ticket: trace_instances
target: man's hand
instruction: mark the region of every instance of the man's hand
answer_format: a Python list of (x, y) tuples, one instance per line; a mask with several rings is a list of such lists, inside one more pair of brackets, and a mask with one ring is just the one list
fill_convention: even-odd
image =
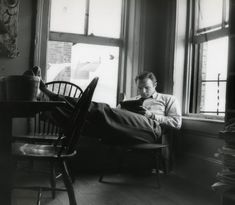
[(152, 113), (148, 110), (146, 110), (144, 115), (148, 118), (152, 118)]
[(142, 106), (139, 106), (143, 109), (140, 111), (140, 114), (143, 114), (145, 117), (150, 118), (152, 117), (152, 112), (149, 111), (146, 107)]

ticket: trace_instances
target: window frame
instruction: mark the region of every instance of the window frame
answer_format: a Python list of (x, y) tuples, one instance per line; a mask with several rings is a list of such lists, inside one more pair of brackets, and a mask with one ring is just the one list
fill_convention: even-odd
[[(121, 26), (120, 31), (120, 38), (112, 38), (92, 35), (88, 35), (88, 18), (86, 18), (85, 23), (84, 30), (84, 34), (78, 34), (50, 31), (50, 20), (51, 0), (38, 0), (37, 3), (37, 8), (35, 34), (34, 64), (35, 65), (39, 65), (42, 69), (42, 77), (45, 81), (46, 77), (47, 61), (47, 41), (69, 42), (74, 44), (79, 43), (91, 44), (95, 45), (114, 46), (119, 47), (119, 61), (118, 74), (117, 97), (117, 102), (119, 101), (119, 97), (123, 93), (125, 93), (125, 74), (127, 54), (127, 49), (125, 43), (127, 40), (129, 23), (127, 18), (129, 17), (127, 13), (130, 6), (128, 0), (122, 0)], [(89, 5), (87, 2), (86, 8), (86, 12)], [(86, 0), (88, 2), (91, 0)]]
[[(120, 34), (119, 38), (104, 37), (100, 36), (91, 35), (88, 34), (89, 26), (89, 8), (90, 0), (86, 0), (85, 17), (84, 34), (80, 34), (68, 33), (60, 32), (50, 31), (50, 28), (48, 28), (49, 32), (48, 41), (68, 42), (74, 44), (78, 43), (95, 45), (106, 46), (114, 46), (119, 47), (119, 57), (118, 70), (118, 74), (120, 74), (122, 58), (124, 35), (124, 29), (125, 31), (124, 24), (124, 20), (126, 20), (122, 17), (125, 15), (125, 11), (126, 1), (122, 0), (121, 23)], [(118, 104), (119, 99), (120, 87), (120, 75), (118, 75), (118, 82), (116, 94), (117, 94), (116, 104)], [(51, 4), (51, 0), (50, 0), (49, 11), (51, 10), (50, 8)]]
[(222, 24), (210, 26), (199, 30), (199, 32), (196, 32), (196, 22), (197, 20), (196, 15), (196, 11), (195, 6), (198, 0), (187, 0), (187, 17), (186, 40), (187, 38), (186, 45), (185, 72), (184, 95), (184, 99), (183, 106), (184, 104), (183, 114), (184, 116), (196, 118), (201, 119), (215, 120), (224, 121), (224, 117), (222, 116), (211, 115), (207, 114), (203, 114), (199, 112), (200, 108), (200, 95), (201, 79), (199, 78), (201, 70), (200, 67), (200, 50), (202, 46), (202, 43), (228, 36), (229, 32), (228, 21), (226, 21), (225, 6), (225, 0), (223, 1), (223, 5)]

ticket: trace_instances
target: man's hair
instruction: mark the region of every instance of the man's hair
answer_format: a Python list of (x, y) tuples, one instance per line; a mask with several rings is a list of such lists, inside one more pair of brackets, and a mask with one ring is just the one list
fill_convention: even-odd
[(156, 77), (155, 76), (152, 72), (150, 72), (146, 71), (136, 76), (135, 80), (136, 84), (139, 79), (141, 81), (148, 78), (154, 82), (152, 83), (156, 83), (157, 81)]

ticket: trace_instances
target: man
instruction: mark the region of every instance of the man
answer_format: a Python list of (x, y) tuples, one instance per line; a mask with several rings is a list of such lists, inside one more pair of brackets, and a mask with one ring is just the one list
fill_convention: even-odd
[[(112, 108), (108, 105), (104, 103), (100, 103), (92, 102), (89, 111), (88, 117), (83, 130), (83, 135), (86, 136), (100, 138), (105, 143), (119, 145), (125, 144), (150, 143), (154, 143), (159, 141), (162, 133), (161, 126), (169, 126), (178, 129), (181, 125), (181, 116), (179, 106), (174, 96), (161, 94), (156, 92), (156, 87), (157, 83), (154, 74), (149, 72), (144, 72), (136, 77), (135, 81), (138, 87), (138, 91), (140, 95), (130, 99), (131, 100), (140, 100), (142, 104), (138, 113), (128, 111), (119, 106), (116, 108)], [(74, 99), (66, 99), (69, 105), (66, 109), (60, 110), (56, 113), (51, 113), (50, 118), (59, 125), (63, 126), (64, 122), (69, 116), (72, 111), (73, 113), (72, 106), (75, 102)], [(42, 81), (41, 80), (40, 89), (53, 100), (57, 100), (59, 96), (51, 93), (47, 90)]]
[(181, 127), (181, 113), (179, 105), (175, 97), (171, 95), (164, 94), (158, 93), (156, 92), (157, 82), (155, 75), (151, 72), (143, 72), (143, 73), (137, 76), (135, 80), (136, 83), (138, 88), (139, 95), (131, 99), (143, 99), (143, 105), (144, 111), (142, 112), (146, 117), (156, 121), (161, 125), (167, 126), (178, 129)]

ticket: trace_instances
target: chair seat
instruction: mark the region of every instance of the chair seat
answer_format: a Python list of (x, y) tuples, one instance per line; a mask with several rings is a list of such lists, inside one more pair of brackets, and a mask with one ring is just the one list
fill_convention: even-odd
[(142, 144), (138, 144), (126, 147), (129, 149), (133, 149), (146, 150), (155, 150), (163, 148), (165, 148), (169, 145), (161, 144), (157, 144), (146, 143)]
[[(54, 135), (53, 134), (49, 135), (47, 134), (43, 134), (37, 133), (39, 134), (26, 135), (22, 135), (12, 136), (13, 141), (22, 142), (26, 142), (31, 143), (35, 142), (40, 143), (40, 142), (50, 144), (57, 142), (57, 141), (59, 137), (59, 135), (58, 134)], [(64, 139), (64, 136), (60, 138), (60, 140)]]
[[(125, 149), (122, 151), (128, 152), (135, 151), (142, 152), (151, 153), (152, 157), (154, 157), (155, 162), (155, 166), (157, 178), (157, 188), (160, 188), (159, 172), (160, 164), (160, 154), (162, 149), (167, 147), (169, 146), (165, 144), (145, 143), (140, 143), (142, 144), (137, 144), (123, 147), (121, 147)], [(123, 154), (118, 161), (118, 163), (119, 163), (117, 167), (120, 168), (120, 162), (123, 160), (124, 156)], [(101, 174), (99, 178), (99, 182), (101, 182), (103, 181), (104, 173), (101, 173)]]
[[(51, 145), (29, 144), (31, 143), (22, 143), (16, 142), (18, 143), (12, 143), (12, 154), (18, 157), (32, 157), (51, 158), (58, 158), (58, 147), (56, 148), (55, 146)], [(71, 157), (75, 155), (76, 153), (74, 152), (70, 154), (67, 154), (63, 153), (59, 156), (62, 158), (67, 157)]]

